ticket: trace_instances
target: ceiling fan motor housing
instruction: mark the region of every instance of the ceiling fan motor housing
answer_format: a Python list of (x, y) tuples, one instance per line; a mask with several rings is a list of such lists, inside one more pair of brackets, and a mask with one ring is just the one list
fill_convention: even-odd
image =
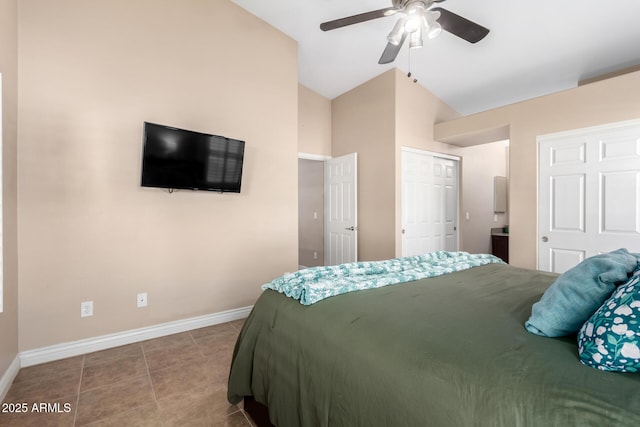
[(429, 7), (430, 7), (433, 2), (432, 0), (392, 0), (392, 4), (394, 8), (401, 10), (406, 8), (409, 4), (414, 3), (421, 3), (424, 5), (425, 9)]

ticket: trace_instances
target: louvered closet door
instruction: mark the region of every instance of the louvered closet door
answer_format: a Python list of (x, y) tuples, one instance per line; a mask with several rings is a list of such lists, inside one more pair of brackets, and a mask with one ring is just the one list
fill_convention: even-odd
[(539, 137), (539, 182), (538, 263), (539, 269), (561, 273), (574, 266), (587, 257), (624, 247), (631, 251), (640, 252), (640, 121), (635, 121)]

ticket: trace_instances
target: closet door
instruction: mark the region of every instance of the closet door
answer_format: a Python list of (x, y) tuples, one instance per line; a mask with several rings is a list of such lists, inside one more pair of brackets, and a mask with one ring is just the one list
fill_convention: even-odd
[(402, 256), (418, 255), (440, 250), (453, 251), (458, 251), (458, 166), (459, 158), (407, 148), (403, 148), (401, 153), (402, 175)]
[(539, 155), (538, 269), (561, 273), (574, 266), (587, 257), (624, 247), (631, 251), (640, 252), (640, 120), (538, 137)]

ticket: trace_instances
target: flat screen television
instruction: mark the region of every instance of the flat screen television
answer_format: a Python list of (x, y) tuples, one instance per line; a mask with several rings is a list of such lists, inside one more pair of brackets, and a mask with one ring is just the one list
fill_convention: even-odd
[(185, 189), (240, 193), (244, 155), (244, 141), (146, 122), (144, 126), (141, 185), (145, 187), (155, 187), (171, 189)]

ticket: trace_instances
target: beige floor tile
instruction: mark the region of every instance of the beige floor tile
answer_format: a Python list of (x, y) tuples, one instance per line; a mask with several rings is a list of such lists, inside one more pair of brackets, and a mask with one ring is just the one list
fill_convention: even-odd
[(239, 332), (240, 332), (246, 320), (247, 319), (239, 319), (228, 323), (230, 324), (230, 325)]
[(27, 381), (35, 379), (43, 379), (43, 378), (51, 375), (58, 376), (60, 373), (72, 371), (81, 371), (83, 364), (84, 356), (78, 356), (56, 361), (28, 367), (20, 369), (20, 370), (14, 381), (14, 384), (24, 381)]
[(188, 364), (151, 372), (151, 380), (157, 399), (163, 399), (180, 394), (188, 394), (193, 390), (198, 390), (208, 387), (221, 385), (221, 375), (214, 361), (204, 359), (196, 363)]
[(149, 351), (160, 349), (164, 349), (176, 347), (181, 347), (186, 345), (193, 344), (193, 340), (189, 331), (181, 333), (170, 335), (141, 342), (142, 347), (145, 353)]
[(97, 427), (122, 426), (214, 426), (247, 427), (253, 425), (240, 406), (228, 404), (226, 397), (226, 389), (233, 347), (245, 320), (231, 322), (57, 361), (21, 369), (6, 396), (5, 402), (23, 402), (28, 404), (26, 413), (0, 414), (0, 427), (58, 426), (63, 427), (92, 426)]
[(87, 354), (85, 357), (84, 368), (98, 364), (112, 361), (135, 356), (143, 356), (142, 347), (140, 343), (135, 343)]
[(237, 332), (235, 328), (228, 323), (219, 324), (211, 326), (190, 331), (193, 338), (197, 338), (209, 335), (220, 335), (235, 334), (237, 337)]
[(151, 404), (155, 402), (155, 397), (147, 374), (139, 377), (127, 380), (111, 385), (94, 389), (80, 393), (77, 412), (76, 425), (83, 425), (102, 420), (106, 418), (120, 413)]
[(235, 343), (235, 337), (231, 336), (208, 335), (195, 339), (196, 343), (205, 357), (219, 357), (226, 361), (230, 361), (233, 354)]
[(146, 427), (157, 427), (163, 425), (156, 403), (152, 403), (127, 411), (109, 416), (99, 421), (85, 425), (88, 427), (121, 427), (125, 426)]
[(147, 374), (147, 366), (143, 355), (140, 351), (140, 355), (118, 359), (113, 359), (106, 362), (85, 367), (83, 370), (80, 393), (94, 388), (101, 387), (119, 382), (127, 379), (141, 376)]
[(74, 370), (56, 374), (49, 373), (41, 378), (35, 378), (14, 383), (5, 397), (5, 402), (25, 402), (30, 404), (41, 402), (51, 402), (61, 398), (78, 394), (79, 390), (81, 370)]
[[(239, 414), (244, 418), (239, 408), (235, 405), (230, 405), (226, 400), (226, 388), (222, 387), (208, 388), (193, 389), (187, 393), (163, 399), (158, 399), (158, 404), (164, 426), (198, 426), (225, 425), (227, 419), (230, 415)], [(232, 425), (239, 425), (246, 426), (249, 424), (229, 424)]]
[(178, 347), (157, 348), (150, 351), (145, 351), (145, 357), (149, 371), (152, 372), (160, 370), (179, 366), (192, 364), (204, 361), (205, 359), (200, 349), (194, 342)]
[(223, 360), (219, 360), (215, 358), (211, 358), (209, 359), (211, 366), (209, 367), (210, 371), (210, 375), (212, 379), (212, 386), (221, 385), (226, 388), (228, 381), (230, 370), (231, 361)]
[(239, 412), (232, 414), (221, 420), (222, 422), (221, 426), (226, 427), (253, 427), (254, 425), (249, 419), (243, 412)]

